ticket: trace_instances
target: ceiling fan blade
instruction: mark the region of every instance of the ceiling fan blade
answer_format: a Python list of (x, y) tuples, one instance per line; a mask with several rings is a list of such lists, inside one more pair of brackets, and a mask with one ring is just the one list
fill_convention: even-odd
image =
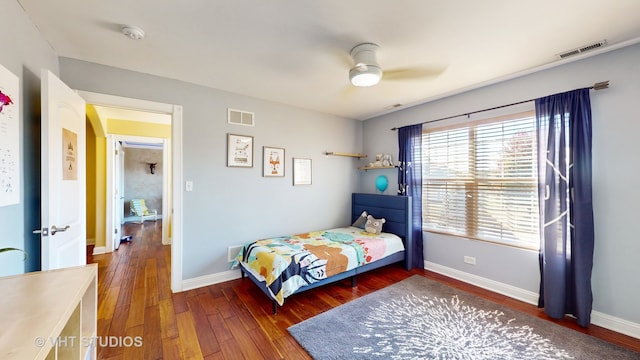
[(430, 78), (438, 76), (446, 70), (446, 66), (439, 67), (423, 67), (401, 68), (389, 70), (384, 70), (382, 80), (409, 80)]
[(352, 98), (350, 97), (356, 96), (360, 88), (357, 87), (350, 84), (348, 86), (344, 87), (342, 91), (342, 95), (347, 98)]

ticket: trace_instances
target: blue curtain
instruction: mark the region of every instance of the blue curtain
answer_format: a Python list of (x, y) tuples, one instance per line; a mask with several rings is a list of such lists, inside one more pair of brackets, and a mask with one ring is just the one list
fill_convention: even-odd
[(412, 255), (410, 267), (424, 269), (423, 243), (422, 230), (422, 170), (421, 161), (422, 157), (421, 153), (422, 137), (422, 124), (398, 128), (399, 153), (398, 160), (399, 161), (398, 182), (399, 187), (398, 194), (401, 196), (412, 196)]
[(592, 201), (591, 158), (592, 136), (591, 113), (589, 89), (585, 88), (537, 99), (535, 103), (538, 137), (539, 204), (541, 237), (540, 260), (541, 277), (539, 305), (551, 318), (562, 318), (566, 314), (574, 315), (579, 325), (585, 327), (589, 324), (592, 305), (591, 275), (593, 262), (594, 234)]

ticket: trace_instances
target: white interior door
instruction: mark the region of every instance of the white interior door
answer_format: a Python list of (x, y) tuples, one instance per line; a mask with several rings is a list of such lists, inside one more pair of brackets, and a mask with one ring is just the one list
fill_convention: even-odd
[(41, 216), (42, 270), (48, 270), (86, 264), (86, 129), (85, 102), (82, 98), (48, 70), (42, 70), (41, 84), (42, 89), (41, 160)]
[(124, 206), (123, 167), (124, 169), (123, 161), (124, 151), (123, 153), (122, 144), (117, 139), (113, 139), (115, 152), (113, 167), (113, 182), (114, 186), (113, 197), (113, 205), (112, 209), (113, 213), (113, 225), (112, 238), (113, 250), (117, 250), (119, 246), (122, 235), (121, 232), (121, 227), (123, 222)]
[(124, 224), (124, 220), (126, 216), (124, 209), (125, 190), (124, 183), (124, 175), (125, 153), (122, 146), (121, 142), (119, 142), (118, 145), (119, 154), (117, 159), (118, 163), (118, 177), (117, 175), (119, 197), (119, 213), (120, 215), (119, 220), (120, 228)]

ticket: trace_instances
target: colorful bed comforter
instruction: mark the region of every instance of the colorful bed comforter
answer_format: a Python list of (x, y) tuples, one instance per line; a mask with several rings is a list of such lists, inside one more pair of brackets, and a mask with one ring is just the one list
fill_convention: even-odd
[(273, 299), (282, 305), (285, 298), (293, 293), (299, 288), (313, 283), (331, 276), (375, 261), (405, 249), (401, 239), (396, 235), (387, 233), (375, 234), (367, 233), (362, 229), (354, 227), (346, 227), (289, 236), (259, 240), (244, 246), (234, 262), (234, 266), (241, 262), (244, 269), (251, 272), (258, 280), (265, 282)]

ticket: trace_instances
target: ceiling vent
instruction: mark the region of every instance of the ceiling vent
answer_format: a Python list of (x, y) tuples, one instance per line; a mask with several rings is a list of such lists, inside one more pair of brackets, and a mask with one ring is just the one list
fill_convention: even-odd
[(572, 56), (584, 53), (585, 52), (591, 51), (603, 47), (607, 45), (607, 41), (606, 40), (602, 40), (597, 42), (585, 45), (578, 48), (567, 51), (563, 53), (558, 54), (558, 56), (562, 59)]
[(252, 112), (243, 111), (234, 109), (228, 108), (228, 123), (231, 124), (249, 126), (254, 126), (254, 113)]

